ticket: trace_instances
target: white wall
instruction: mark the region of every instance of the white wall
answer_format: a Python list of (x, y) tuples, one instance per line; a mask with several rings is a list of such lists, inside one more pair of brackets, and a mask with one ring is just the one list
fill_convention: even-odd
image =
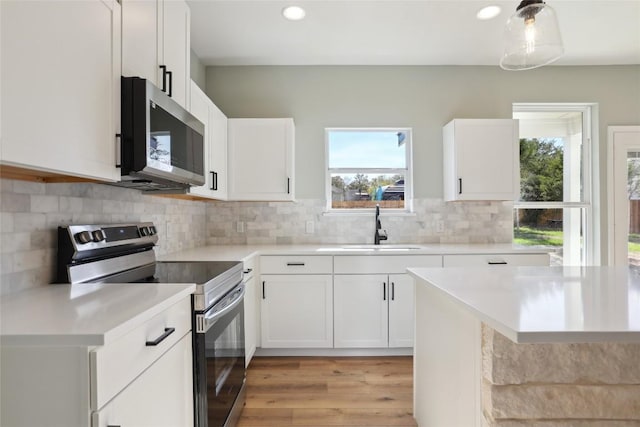
[[(599, 112), (602, 206), (606, 206), (606, 132), (609, 125), (640, 124), (640, 66), (566, 67), (550, 66), (524, 72), (506, 72), (497, 67), (445, 66), (292, 66), (286, 67), (264, 66), (206, 67), (206, 92), (229, 117), (294, 117), (296, 125), (296, 192), (298, 198), (324, 198), (324, 172), (322, 159), (324, 155), (324, 128), (344, 126), (405, 126), (413, 128), (415, 197), (420, 198), (442, 198), (441, 128), (452, 118), (496, 118), (511, 117), (512, 102), (599, 102)], [(601, 225), (606, 225), (607, 218), (604, 210)]]

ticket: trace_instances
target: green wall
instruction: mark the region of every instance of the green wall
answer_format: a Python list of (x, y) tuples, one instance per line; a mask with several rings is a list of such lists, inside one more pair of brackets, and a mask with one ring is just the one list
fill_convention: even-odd
[[(494, 66), (247, 66), (206, 68), (206, 92), (228, 117), (293, 117), (296, 125), (296, 194), (298, 198), (324, 198), (324, 128), (346, 126), (405, 126), (413, 128), (415, 196), (419, 198), (442, 198), (442, 126), (453, 118), (511, 118), (512, 102), (594, 102), (599, 104), (599, 138), (601, 205), (606, 207), (606, 169), (607, 125), (640, 125), (640, 65), (629, 66), (575, 66), (571, 67), (549, 66), (530, 71), (508, 72)], [(602, 225), (606, 225), (606, 208), (602, 214)]]

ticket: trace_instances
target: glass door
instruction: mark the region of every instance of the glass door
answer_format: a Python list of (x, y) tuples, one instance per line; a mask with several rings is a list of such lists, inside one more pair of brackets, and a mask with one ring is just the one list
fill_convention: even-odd
[(609, 263), (613, 265), (627, 265), (640, 271), (640, 126), (617, 126), (609, 128), (609, 169), (609, 191), (610, 197), (609, 222), (610, 246)]

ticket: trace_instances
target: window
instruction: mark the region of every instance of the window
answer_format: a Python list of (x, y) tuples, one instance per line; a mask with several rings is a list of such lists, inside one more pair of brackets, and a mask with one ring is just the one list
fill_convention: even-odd
[(411, 130), (407, 128), (362, 128), (360, 129), (326, 129), (326, 190), (327, 210), (334, 212), (357, 212), (357, 210), (370, 209), (379, 204), (381, 208), (410, 211), (412, 198), (411, 177)]
[(514, 105), (513, 118), (519, 119), (520, 137), (520, 199), (514, 205), (514, 242), (525, 245), (543, 246), (553, 249), (552, 265), (586, 265), (594, 263), (597, 251), (595, 242), (598, 235), (593, 213), (592, 168), (591, 123), (592, 105), (549, 104), (545, 105)]

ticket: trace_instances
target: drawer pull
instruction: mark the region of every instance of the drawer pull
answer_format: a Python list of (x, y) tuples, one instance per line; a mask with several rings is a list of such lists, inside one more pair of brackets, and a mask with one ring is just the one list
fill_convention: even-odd
[(506, 265), (509, 264), (505, 261), (488, 261), (488, 265)]
[(243, 271), (244, 274), (248, 274), (252, 272), (254, 270), (251, 268), (249, 268)]
[(152, 341), (146, 341), (146, 346), (156, 346), (159, 344), (175, 331), (175, 328), (171, 327), (172, 328), (165, 328), (163, 334), (154, 340)]
[(288, 261), (287, 266), (305, 266), (305, 263), (303, 262), (289, 262)]

